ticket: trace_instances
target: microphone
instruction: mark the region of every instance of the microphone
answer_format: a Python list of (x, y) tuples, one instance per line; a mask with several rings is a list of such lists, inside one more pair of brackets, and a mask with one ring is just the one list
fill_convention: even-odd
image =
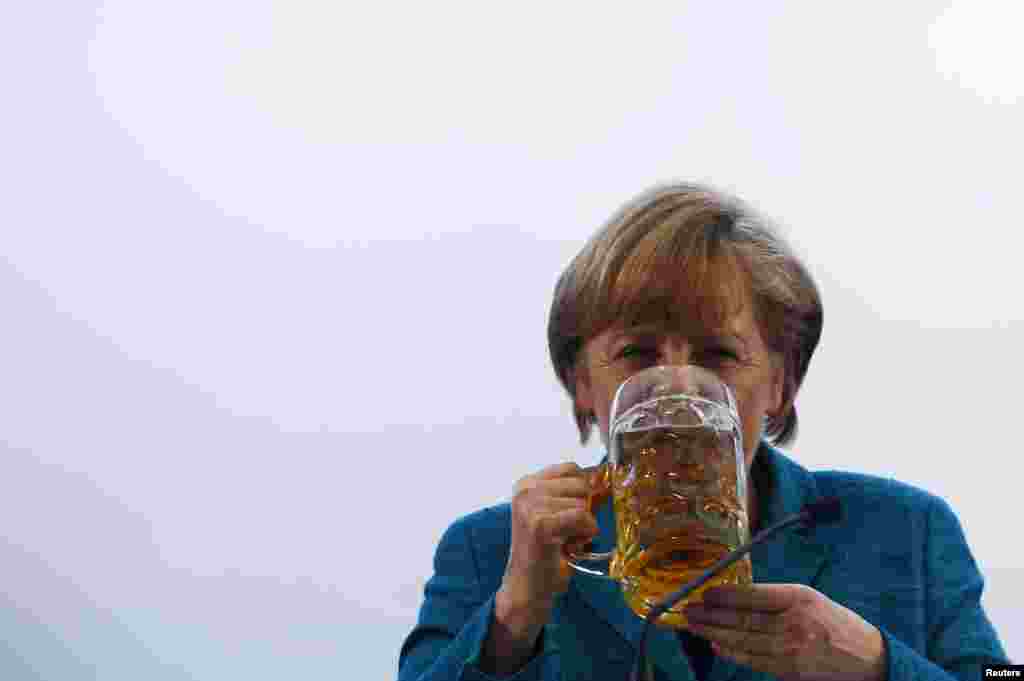
[(821, 524), (837, 523), (841, 518), (841, 503), (837, 497), (828, 497), (821, 500), (805, 505), (800, 512), (780, 521), (761, 531), (750, 541), (732, 551), (712, 566), (698, 578), (688, 583), (668, 596), (659, 604), (650, 610), (646, 618), (633, 668), (630, 677), (630, 681), (640, 681), (640, 670), (644, 667), (646, 641), (651, 625), (674, 605), (713, 578), (723, 570), (742, 558), (751, 551), (754, 546), (771, 538), (783, 530), (796, 525), (803, 525), (808, 528)]

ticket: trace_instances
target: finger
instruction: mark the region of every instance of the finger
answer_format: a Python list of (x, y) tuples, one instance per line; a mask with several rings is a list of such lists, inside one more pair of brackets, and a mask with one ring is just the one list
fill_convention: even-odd
[(537, 475), (542, 479), (548, 479), (569, 476), (578, 476), (582, 474), (582, 470), (578, 464), (574, 462), (563, 462), (565, 463), (556, 464), (541, 470)]
[(702, 602), (709, 607), (776, 612), (790, 608), (804, 596), (807, 587), (796, 584), (753, 584), (751, 585), (723, 585), (708, 589), (702, 595)]
[(718, 644), (724, 648), (730, 650), (767, 656), (778, 656), (786, 654), (786, 639), (780, 634), (726, 628), (710, 625), (691, 623), (686, 627), (696, 635)]
[(516, 484), (516, 491), (530, 490), (548, 484), (554, 481), (566, 479), (571, 480), (577, 480), (587, 483), (590, 478), (574, 463), (566, 463), (546, 468), (541, 471), (522, 478)]
[(570, 497), (578, 499), (586, 499), (592, 492), (592, 487), (588, 480), (584, 477), (562, 477), (543, 480), (536, 483), (533, 489), (552, 497)]
[(712, 641), (712, 652), (717, 656), (727, 658), (739, 665), (745, 666), (756, 671), (770, 674), (782, 678), (794, 675), (797, 670), (797, 657), (790, 655), (778, 656), (758, 654), (745, 650), (730, 649)]
[(686, 606), (684, 613), (688, 621), (695, 624), (711, 625), (723, 628), (746, 631), (753, 631), (765, 633), (783, 633), (786, 629), (786, 625), (780, 613), (724, 608), (714, 608), (700, 603)]
[(577, 509), (567, 509), (557, 512), (543, 515), (535, 520), (534, 527), (535, 536), (545, 544), (562, 544), (569, 540), (594, 537), (598, 534), (599, 529), (595, 520), (591, 514), (585, 510)]
[(589, 488), (585, 481), (569, 478), (533, 482), (525, 481), (518, 486), (512, 498), (513, 507), (519, 511), (542, 511), (549, 507), (553, 502), (568, 502), (576, 507), (583, 508), (588, 506), (590, 497)]
[(537, 502), (534, 508), (527, 512), (533, 515), (548, 515), (559, 512), (573, 509), (584, 511), (588, 510), (586, 499), (577, 497), (548, 497)]

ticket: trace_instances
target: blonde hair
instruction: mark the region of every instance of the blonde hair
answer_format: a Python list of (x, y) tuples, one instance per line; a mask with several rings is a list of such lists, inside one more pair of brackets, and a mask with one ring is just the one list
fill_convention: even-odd
[[(549, 353), (558, 378), (575, 402), (575, 378), (581, 349), (590, 339), (617, 323), (663, 323), (672, 328), (716, 328), (735, 311), (735, 303), (749, 295), (754, 307), (754, 315), (768, 350), (780, 354), (784, 367), (782, 410), (768, 418), (764, 433), (774, 444), (785, 445), (795, 437), (797, 429), (795, 398), (821, 334), (824, 313), (816, 284), (786, 242), (761, 218), (739, 200), (711, 188), (694, 184), (672, 184), (655, 187), (629, 202), (593, 236), (561, 275), (556, 285), (548, 325)], [(590, 415), (574, 409), (582, 444), (588, 440), (592, 424)]]

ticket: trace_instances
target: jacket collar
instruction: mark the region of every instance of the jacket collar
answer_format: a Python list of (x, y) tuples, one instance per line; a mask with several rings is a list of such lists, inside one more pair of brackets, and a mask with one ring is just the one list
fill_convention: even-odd
[[(821, 497), (811, 473), (762, 441), (750, 471), (757, 492), (760, 522), (762, 528), (800, 510), (803, 506)], [(794, 583), (812, 585), (823, 564), (832, 556), (829, 547), (816, 540), (813, 533), (800, 529), (784, 533), (755, 547), (751, 554), (755, 583)], [(635, 648), (642, 634), (643, 621), (626, 606), (617, 583), (609, 580), (577, 573), (573, 575), (570, 586), (604, 622), (611, 626)], [(648, 657), (671, 681), (693, 681), (693, 672), (673, 628), (654, 627), (648, 635)], [(614, 550), (616, 542), (614, 518), (610, 501), (599, 509), (596, 515), (601, 533), (594, 541), (594, 552)], [(711, 681), (727, 681), (739, 672), (740, 668), (725, 660), (716, 658), (709, 677)]]

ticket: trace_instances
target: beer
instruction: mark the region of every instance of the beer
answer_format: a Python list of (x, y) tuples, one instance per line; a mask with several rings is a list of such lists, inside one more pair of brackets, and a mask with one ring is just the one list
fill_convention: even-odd
[[(699, 366), (654, 366), (634, 374), (619, 386), (611, 408), (607, 461), (587, 470), (592, 490), (588, 503), (592, 511), (611, 496), (616, 525), (617, 543), (613, 550), (594, 553), (567, 546), (567, 563), (576, 571), (618, 581), (627, 605), (642, 618), (669, 595), (702, 575), (706, 570), (749, 539), (745, 458), (737, 405), (729, 387), (713, 373)], [(705, 589), (723, 584), (748, 585), (753, 581), (749, 555), (734, 563), (662, 615), (657, 623), (677, 627), (685, 626), (684, 605), (701, 600)]]
[[(701, 426), (688, 425), (628, 426), (615, 432), (620, 459), (611, 471), (611, 487), (617, 531), (617, 548), (609, 569), (610, 576), (620, 581), (626, 602), (639, 616), (646, 616), (650, 609), (684, 584), (698, 577), (708, 568), (748, 539), (747, 514), (742, 500), (746, 495), (742, 456), (735, 426), (719, 428), (709, 424)], [(685, 603), (700, 601), (703, 590), (720, 584), (751, 584), (753, 570), (748, 556), (730, 566), (659, 619), (659, 623), (679, 627), (687, 621), (678, 611)]]

